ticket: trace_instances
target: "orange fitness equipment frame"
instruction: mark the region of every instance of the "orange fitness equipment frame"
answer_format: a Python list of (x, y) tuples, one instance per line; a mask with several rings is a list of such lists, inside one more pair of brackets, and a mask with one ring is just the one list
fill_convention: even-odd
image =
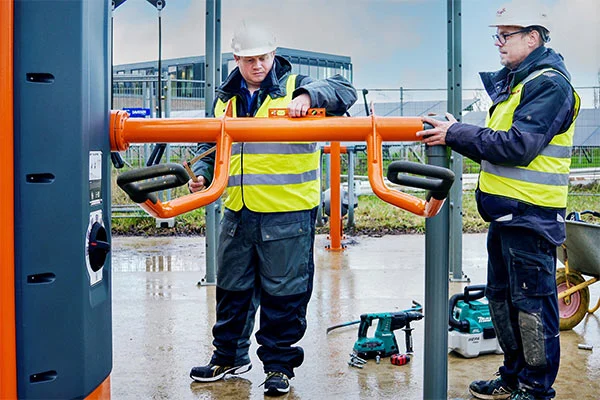
[(13, 81), (13, 47), (14, 1), (0, 1), (0, 89), (0, 108), (2, 112), (0, 119), (0, 186), (0, 241), (2, 248), (0, 255), (0, 327), (0, 354), (0, 399), (17, 399), (16, 344), (15, 316), (14, 223), (14, 141), (13, 134), (14, 130)]
[(260, 142), (329, 141), (333, 142), (346, 141), (366, 141), (369, 180), (374, 193), (384, 201), (417, 215), (427, 217), (436, 216), (445, 201), (433, 198), (426, 200), (388, 188), (384, 183), (381, 145), (383, 141), (420, 141), (415, 132), (424, 130), (425, 126), (419, 117), (380, 117), (373, 115), (366, 117), (326, 117), (309, 115), (303, 118), (276, 117), (272, 118), (233, 118), (230, 106), (222, 118), (191, 119), (130, 119), (126, 111), (113, 110), (110, 119), (110, 132), (111, 150), (122, 151), (127, 149), (131, 143), (181, 143), (216, 142), (215, 170), (212, 184), (204, 191), (189, 194), (167, 202), (147, 200), (139, 205), (151, 215), (158, 218), (170, 218), (201, 207), (216, 201), (225, 190), (228, 179), (231, 146), (233, 142)]

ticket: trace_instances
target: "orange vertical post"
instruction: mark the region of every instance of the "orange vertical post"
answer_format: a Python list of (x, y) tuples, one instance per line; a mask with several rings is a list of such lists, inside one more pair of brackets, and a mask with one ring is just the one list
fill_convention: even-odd
[(14, 136), (13, 61), (14, 31), (14, 0), (0, 1), (0, 133), (0, 188), (0, 335), (0, 399), (17, 399), (16, 353), (15, 312), (15, 286), (14, 231)]
[(340, 142), (331, 142), (330, 149), (330, 239), (331, 243), (328, 249), (335, 251), (344, 250), (341, 244), (342, 228), (341, 214), (340, 177), (341, 173), (340, 146)]

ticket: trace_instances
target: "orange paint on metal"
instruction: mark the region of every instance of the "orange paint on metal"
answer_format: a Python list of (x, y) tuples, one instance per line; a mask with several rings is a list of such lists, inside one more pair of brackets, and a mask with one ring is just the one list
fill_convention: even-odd
[(330, 146), (331, 151), (330, 160), (330, 236), (331, 245), (328, 248), (328, 250), (337, 251), (343, 250), (341, 243), (342, 228), (340, 185), (340, 177), (341, 173), (340, 160), (340, 142), (332, 142)]
[[(323, 147), (323, 153), (328, 154), (332, 153), (331, 152), (331, 146), (327, 145)], [(339, 146), (339, 152), (342, 154), (347, 154), (347, 146)]]
[(0, 399), (17, 399), (16, 335), (15, 328), (15, 275), (14, 240), (14, 123), (13, 51), (14, 47), (14, 1), (0, 1), (0, 108), (1, 112), (0, 117), (0, 160), (0, 241), (1, 246), (0, 257)]
[(89, 395), (84, 400), (111, 400), (111, 392), (110, 375)]
[(221, 118), (189, 119), (147, 119), (129, 118), (124, 111), (112, 111), (110, 137), (112, 150), (117, 151), (126, 150), (131, 143), (182, 143), (215, 142), (222, 129), (236, 142), (281, 142), (306, 141), (311, 142), (340, 141), (355, 141), (364, 142), (366, 137), (371, 134), (374, 125), (384, 141), (404, 141), (413, 142), (422, 140), (416, 136), (416, 132), (423, 129), (423, 123), (419, 117), (338, 117), (268, 118), (231, 118), (226, 116)]
[(426, 217), (434, 216), (439, 210), (444, 202), (433, 199), (429, 202), (398, 191), (389, 189), (384, 183), (381, 147), (383, 141), (402, 141), (413, 142), (421, 140), (415, 133), (424, 129), (423, 123), (419, 117), (378, 117), (374, 115), (366, 117), (322, 117), (286, 118), (282, 117), (268, 118), (231, 118), (232, 112), (229, 108), (222, 118), (191, 119), (129, 119), (127, 114), (119, 111), (112, 111), (110, 132), (111, 148), (118, 151), (127, 149), (130, 143), (184, 143), (217, 142), (217, 163), (213, 182), (207, 190), (184, 196), (165, 203), (147, 201), (140, 206), (153, 216), (161, 218), (173, 217), (211, 203), (220, 197), (227, 185), (230, 154), (230, 147), (233, 142), (285, 142), (304, 141), (313, 142), (366, 141), (369, 177), (373, 192), (384, 201), (418, 215)]
[(196, 209), (216, 201), (223, 193), (227, 185), (228, 181), (230, 157), (230, 152), (232, 141), (230, 137), (223, 131), (217, 141), (214, 177), (211, 185), (204, 191), (194, 193), (163, 203), (159, 201), (153, 203), (149, 200), (139, 205), (151, 215), (158, 218), (170, 218)]

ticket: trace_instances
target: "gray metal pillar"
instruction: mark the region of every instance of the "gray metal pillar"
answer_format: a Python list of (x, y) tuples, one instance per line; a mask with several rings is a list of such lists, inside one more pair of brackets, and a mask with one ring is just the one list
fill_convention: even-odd
[(323, 149), (321, 146), (319, 161), (319, 173), (321, 178), (320, 183), (320, 195), (319, 204), (317, 210), (317, 215), (316, 226), (321, 227), (323, 226), (323, 218), (324, 220), (323, 211), (324, 213), (323, 206), (323, 191), (324, 191), (322, 179), (323, 175)]
[[(221, 4), (220, 0), (206, 0), (206, 26), (205, 77), (205, 115), (208, 119), (214, 117), (212, 106), (214, 99), (215, 88), (220, 84), (221, 78), (221, 62), (220, 33), (221, 29), (220, 20)], [(206, 225), (206, 276), (198, 283), (204, 285), (212, 285), (216, 284), (216, 272), (217, 264), (216, 259), (221, 213), (221, 200), (219, 199), (205, 207), (206, 217), (205, 221)]]
[(354, 201), (354, 194), (355, 190), (354, 185), (355, 151), (354, 146), (347, 146), (348, 167), (348, 171), (347, 175), (348, 179), (348, 195), (349, 201), (348, 216), (347, 227), (349, 228), (354, 227), (354, 209), (353, 205)]
[(172, 79), (170, 74), (168, 74), (167, 77), (166, 83), (165, 104), (165, 118), (170, 118), (171, 114), (172, 106), (172, 88), (173, 84)]
[[(424, 399), (447, 399), (448, 368), (447, 364), (448, 342), (448, 276), (449, 272), (448, 261), (448, 202), (446, 202), (436, 217), (427, 218), (425, 226), (426, 233), (425, 238), (425, 308), (424, 379), (423, 383), (424, 391)], [(448, 155), (445, 146), (433, 146), (427, 148), (427, 156), (431, 165), (448, 167)]]
[[(462, 76), (461, 15), (461, 0), (448, 0), (448, 73), (448, 91), (447, 95), (448, 111), (460, 122), (462, 118)], [(455, 152), (451, 152), (449, 168), (454, 172), (456, 178), (448, 196), (449, 208), (449, 251), (450, 279), (454, 281), (461, 281), (465, 279), (462, 269), (462, 193), (462, 182), (463, 156)]]

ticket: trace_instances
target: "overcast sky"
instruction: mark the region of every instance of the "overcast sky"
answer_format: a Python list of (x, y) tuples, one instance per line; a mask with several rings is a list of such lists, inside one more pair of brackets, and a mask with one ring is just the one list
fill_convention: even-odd
[[(354, 85), (358, 88), (445, 88), (447, 76), (447, 0), (221, 0), (222, 52), (229, 52), (232, 33), (236, 23), (245, 18), (262, 21), (272, 26), (280, 46), (342, 55), (351, 57), (354, 68)], [(600, 63), (600, 0), (518, 0), (523, 1), (539, 1), (547, 6), (553, 25), (550, 46), (563, 55), (575, 86), (598, 86)], [(495, 16), (495, 10), (508, 2), (500, 0), (462, 0), (462, 56), (464, 88), (481, 88), (477, 72), (501, 69), (498, 53), (491, 37), (496, 29), (488, 26)], [(145, 0), (128, 0), (114, 12), (114, 64), (156, 60), (158, 55), (158, 35), (157, 10)], [(190, 56), (204, 55), (205, 42), (205, 0), (168, 0), (162, 14), (162, 59)]]

